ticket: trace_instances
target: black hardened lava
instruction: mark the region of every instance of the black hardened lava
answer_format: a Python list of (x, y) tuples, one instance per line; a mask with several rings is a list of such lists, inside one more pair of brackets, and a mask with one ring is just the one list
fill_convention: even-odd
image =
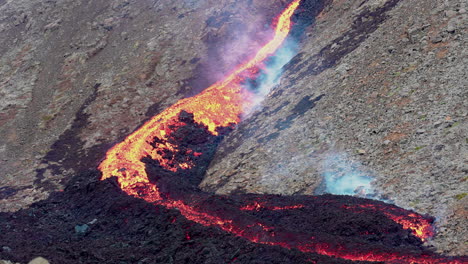
[[(177, 210), (165, 208), (128, 195), (121, 190), (115, 178), (100, 181), (101, 173), (95, 170), (85, 170), (77, 160), (81, 172), (68, 181), (63, 191), (51, 193), (50, 197), (16, 213), (0, 213), (0, 258), (25, 263), (37, 256), (42, 256), (54, 263), (117, 263), (121, 264), (146, 263), (314, 263), (371, 263), (363, 261), (350, 261), (282, 247), (256, 243), (214, 227), (203, 226), (187, 219)], [(175, 164), (189, 160), (196, 164), (191, 169), (174, 172), (165, 169), (156, 161), (147, 158), (143, 158), (151, 182), (157, 184), (162, 197), (183, 200), (187, 205), (208, 210), (222, 216), (239, 219), (247, 224), (257, 221), (275, 227), (275, 231), (286, 236), (301, 233), (305, 239), (311, 235), (337, 249), (345, 245), (348, 250), (360, 251), (364, 247), (371, 252), (396, 252), (403, 255), (436, 255), (429, 249), (424, 247), (419, 239), (379, 211), (370, 208), (382, 206), (397, 208), (377, 201), (347, 196), (326, 195), (316, 196), (290, 196), (247, 194), (223, 196), (201, 191), (198, 187), (220, 141), (233, 128), (229, 127), (219, 131), (219, 136), (212, 135), (205, 126), (195, 123), (192, 114), (182, 111), (179, 116), (180, 125), (174, 126), (168, 140), (181, 148), (176, 152), (164, 152)], [(305, 1), (297, 19), (316, 16), (321, 1)], [(60, 150), (76, 140), (76, 136), (65, 136), (48, 157), (59, 160)], [(321, 97), (305, 98), (296, 110), (299, 115), (305, 107), (312, 107)], [(77, 131), (86, 125), (86, 115), (80, 122), (71, 127)], [(13, 190), (0, 189), (0, 194), (7, 195)], [(67, 164), (72, 166), (74, 159), (67, 160)], [(68, 152), (64, 157), (71, 157)]]
[[(99, 182), (100, 171), (87, 171), (76, 175), (62, 192), (52, 193), (48, 199), (34, 204), (29, 208), (15, 213), (0, 213), (0, 244), (3, 248), (0, 254), (0, 259), (7, 259), (24, 263), (36, 256), (42, 256), (54, 263), (368, 263), (360, 261), (354, 262), (286, 248), (253, 243), (225, 232), (215, 227), (208, 227), (189, 221), (176, 210), (169, 210), (161, 206), (148, 203), (141, 199), (131, 197), (122, 192), (114, 178)], [(366, 246), (370, 250), (377, 252), (388, 250), (413, 254), (433, 254), (412, 234), (380, 213), (372, 210), (356, 211), (342, 209), (362, 205), (382, 205), (382, 202), (346, 196), (327, 195), (317, 196), (289, 196), (248, 194), (228, 196), (221, 196), (203, 192), (197, 187), (216, 147), (224, 135), (214, 136), (205, 127), (194, 122), (191, 114), (182, 111), (179, 118), (183, 125), (177, 126), (168, 139), (177, 140), (183, 148), (199, 151), (202, 155), (189, 157), (197, 160), (193, 169), (173, 172), (162, 169), (156, 161), (145, 159), (151, 180), (160, 188), (163, 196), (183, 200), (188, 204), (216, 211), (218, 215), (235, 214), (235, 218), (257, 221), (273, 226), (278, 230), (299, 230), (304, 234), (310, 234), (336, 246), (344, 244), (349, 248)], [(252, 202), (264, 204), (265, 208), (248, 209)], [(287, 209), (290, 204), (308, 205), (298, 209)], [(166, 152), (176, 160), (188, 158)]]

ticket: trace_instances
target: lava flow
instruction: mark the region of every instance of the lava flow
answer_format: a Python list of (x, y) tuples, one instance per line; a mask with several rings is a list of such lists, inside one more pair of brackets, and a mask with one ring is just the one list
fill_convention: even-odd
[[(253, 93), (243, 88), (244, 81), (257, 77), (264, 64), (265, 60), (272, 56), (288, 36), (292, 26), (291, 18), (302, 0), (295, 0), (277, 17), (274, 37), (267, 43), (248, 61), (240, 65), (223, 80), (214, 84), (196, 96), (183, 99), (154, 117), (130, 135), (126, 139), (109, 150), (99, 167), (103, 175), (101, 180), (116, 177), (122, 190), (128, 194), (143, 199), (148, 202), (171, 209), (177, 209), (185, 218), (205, 226), (213, 226), (256, 243), (281, 246), (290, 249), (294, 248), (306, 253), (310, 253), (357, 261), (383, 261), (391, 263), (463, 263), (462, 260), (440, 256), (423, 248), (421, 239), (425, 239), (432, 234), (430, 230), (431, 219), (403, 209), (377, 201), (332, 195), (320, 197), (308, 196), (287, 197), (283, 196), (251, 195), (231, 197), (208, 194), (198, 189), (199, 176), (194, 176), (200, 162), (206, 160), (224, 134), (240, 121), (240, 115), (253, 107)], [(372, 219), (378, 226), (370, 230), (361, 230), (355, 234), (341, 235), (339, 239), (315, 226), (313, 222), (308, 227), (297, 227), (305, 221), (296, 221), (301, 218), (308, 219), (311, 213), (318, 214), (322, 208), (340, 213), (350, 223), (357, 219), (366, 218), (365, 224)], [(281, 225), (267, 219), (288, 219), (287, 212), (296, 214), (295, 219), (290, 219), (290, 223)], [(392, 238), (395, 245), (387, 245), (383, 234), (392, 234), (392, 232), (399, 233)], [(373, 244), (368, 241), (380, 241)]]
[(148, 156), (157, 161), (167, 170), (174, 171), (191, 168), (194, 164), (189, 160), (179, 164), (170, 156), (164, 155), (165, 151), (178, 151), (178, 146), (168, 142), (168, 135), (174, 127), (181, 124), (178, 117), (182, 110), (193, 114), (195, 122), (206, 125), (213, 136), (218, 134), (217, 129), (230, 126), (239, 123), (241, 114), (249, 109), (253, 104), (251, 100), (252, 94), (247, 90), (242, 88), (242, 83), (249, 78), (253, 78), (258, 73), (258, 69), (266, 59), (273, 55), (287, 37), (291, 28), (290, 18), (299, 5), (300, 0), (294, 0), (277, 19), (274, 38), (261, 48), (254, 57), (238, 67), (225, 79), (216, 83), (196, 96), (181, 100), (154, 117), (120, 143), (109, 150), (104, 161), (100, 164), (99, 168), (103, 173), (103, 179), (114, 176), (118, 176), (121, 187), (131, 192), (131, 186), (138, 183), (149, 183), (145, 170), (145, 166), (141, 159)]

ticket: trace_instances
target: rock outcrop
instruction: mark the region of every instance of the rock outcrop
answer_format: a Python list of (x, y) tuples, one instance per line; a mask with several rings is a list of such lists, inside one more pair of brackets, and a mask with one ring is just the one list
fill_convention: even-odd
[[(221, 194), (240, 192), (255, 193), (312, 194), (323, 190), (323, 174), (331, 169), (329, 161), (341, 157), (375, 179), (374, 186), (378, 193), (400, 206), (436, 216), (437, 237), (430, 241), (442, 252), (456, 255), (467, 254), (467, 196), (468, 150), (467, 29), (466, 1), (331, 0), (314, 23), (303, 32), (299, 52), (285, 68), (281, 83), (266, 97), (261, 109), (245, 120), (222, 143), (200, 187)], [(39, 2), (24, 0), (0, 0), (0, 168), (0, 211), (15, 211), (60, 190), (69, 177), (78, 171), (96, 167), (107, 149), (152, 116), (181, 98), (195, 94), (221, 77), (262, 43), (265, 26), (288, 1), (228, 0), (214, 1), (114, 0), (110, 1), (58, 0)]]
[(239, 192), (293, 194), (311, 194), (321, 190), (322, 175), (331, 170), (330, 160), (344, 159), (359, 170), (375, 179), (374, 185), (378, 192), (402, 207), (410, 208), (436, 216), (438, 235), (432, 242), (445, 253), (466, 254), (467, 218), (466, 200), (468, 155), (468, 98), (466, 65), (467, 61), (466, 37), (467, 25), (466, 5), (461, 1), (429, 1), (334, 1), (319, 17), (316, 25), (308, 30), (300, 52), (286, 67), (280, 85), (266, 98), (262, 109), (244, 122), (222, 143), (201, 187), (222, 194)]

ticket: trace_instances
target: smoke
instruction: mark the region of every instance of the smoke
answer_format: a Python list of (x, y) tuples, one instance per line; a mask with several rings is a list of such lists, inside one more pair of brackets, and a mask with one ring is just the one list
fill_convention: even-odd
[[(222, 65), (221, 69), (225, 69), (229, 72), (238, 65), (246, 61), (253, 56), (256, 52), (262, 48), (267, 41), (274, 36), (274, 32), (270, 27), (262, 29), (262, 34), (257, 33), (258, 29), (262, 27), (259, 21), (263, 20), (263, 16), (259, 15), (257, 17), (248, 23), (241, 23), (241, 22), (230, 24), (227, 27), (230, 35), (226, 37), (227, 41), (220, 47), (218, 47), (218, 60), (216, 64)], [(218, 78), (223, 80), (225, 77), (225, 73), (217, 72)]]
[[(201, 61), (200, 66), (201, 70), (197, 77), (203, 80), (202, 85), (190, 85), (194, 88), (196, 93), (217, 81), (225, 79), (237, 66), (249, 60), (268, 42), (274, 37), (275, 33), (274, 17), (278, 15), (278, 13), (271, 11), (279, 9), (269, 8), (264, 12), (242, 12), (242, 10), (252, 10), (251, 3), (246, 6), (246, 1), (238, 1), (227, 6), (223, 9), (213, 13), (206, 21), (206, 33), (203, 38), (204, 41), (207, 45), (207, 56)], [(296, 54), (297, 48), (296, 42), (290, 39), (285, 41), (281, 49), (276, 52), (276, 54), (266, 61), (261, 69), (260, 76), (254, 80), (249, 80), (244, 84), (247, 89), (255, 94), (254, 101), (257, 106), (273, 87), (278, 83), (281, 72), (281, 68)], [(263, 6), (263, 4), (254, 4), (256, 11), (261, 10), (258, 6)], [(249, 101), (252, 99), (249, 95)]]
[(228, 75), (240, 64), (248, 60), (274, 36), (274, 30), (270, 25), (271, 21), (263, 14), (259, 13), (247, 15), (243, 14), (239, 14), (239, 10), (245, 10), (243, 1), (230, 5), (222, 11), (217, 12), (208, 18), (206, 22), (206, 33), (203, 38), (207, 46), (207, 56), (203, 59), (201, 67), (202, 67), (203, 77), (208, 79), (212, 83), (224, 79)]
[(255, 105), (250, 109), (244, 113), (244, 118), (249, 116), (253, 112), (257, 110), (261, 107), (261, 103), (264, 99), (276, 85), (278, 85), (283, 71), (283, 67), (297, 54), (298, 46), (297, 42), (294, 39), (288, 38), (272, 57), (268, 59), (265, 63), (265, 67), (261, 71), (260, 75), (254, 80), (248, 80), (245, 85), (249, 91), (253, 92), (254, 96), (253, 100)]
[(371, 184), (373, 180), (371, 176), (368, 174), (360, 163), (355, 161), (351, 161), (345, 154), (330, 154), (323, 163), (322, 174), (325, 186), (323, 192), (326, 193), (341, 195), (355, 195), (365, 197), (371, 197), (375, 196), (375, 192)]

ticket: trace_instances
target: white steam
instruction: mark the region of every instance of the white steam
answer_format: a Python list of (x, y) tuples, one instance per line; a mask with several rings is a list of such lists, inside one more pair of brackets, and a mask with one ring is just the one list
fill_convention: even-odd
[(364, 197), (376, 195), (371, 185), (373, 180), (371, 176), (364, 172), (362, 165), (358, 162), (352, 161), (343, 154), (331, 154), (326, 159), (324, 163), (322, 175), (324, 180), (325, 188), (324, 192), (327, 193), (341, 195), (355, 195)]
[(283, 67), (296, 55), (297, 51), (297, 45), (294, 41), (290, 40), (286, 40), (284, 44), (279, 48), (274, 56), (270, 59), (266, 66), (264, 70), (264, 74), (259, 77), (261, 78), (256, 80), (260, 83), (257, 89), (257, 93), (259, 97), (264, 98), (278, 83), (283, 71)]
[(278, 85), (283, 71), (283, 67), (297, 54), (298, 46), (295, 41), (290, 39), (286, 39), (282, 46), (276, 51), (275, 55), (268, 59), (265, 63), (265, 67), (260, 75), (255, 80), (255, 84), (249, 83), (246, 84), (246, 88), (254, 93), (254, 106), (248, 111), (244, 114), (246, 118), (253, 112), (259, 109), (263, 100), (264, 100), (265, 96), (269, 94), (274, 87)]

